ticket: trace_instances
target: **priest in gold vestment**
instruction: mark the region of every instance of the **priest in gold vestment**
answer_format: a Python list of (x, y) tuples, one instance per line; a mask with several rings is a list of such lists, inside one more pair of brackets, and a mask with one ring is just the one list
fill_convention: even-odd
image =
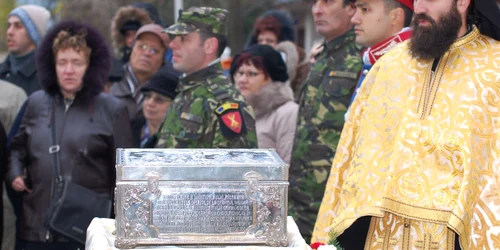
[[(312, 242), (327, 242), (331, 232), (337, 235), (341, 246), (348, 250), (355, 249), (500, 249), (500, 41), (500, 11), (492, 0), (414, 0), (413, 38), (391, 50), (374, 65), (362, 85), (348, 115), (335, 156), (325, 193), (315, 226)], [(471, 22), (472, 9), (477, 15), (478, 27)]]

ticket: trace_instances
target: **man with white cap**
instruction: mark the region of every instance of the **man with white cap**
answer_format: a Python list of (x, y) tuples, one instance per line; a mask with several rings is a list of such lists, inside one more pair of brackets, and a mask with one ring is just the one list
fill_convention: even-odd
[(29, 95), (40, 88), (36, 75), (36, 69), (34, 61), (34, 52), (37, 45), (45, 34), (48, 27), (51, 15), (49, 11), (41, 6), (33, 5), (23, 5), (16, 8), (9, 13), (7, 35), (8, 57), (0, 66), (0, 79), (8, 81), (20, 87)]
[(115, 83), (111, 87), (108, 93), (124, 101), (128, 109), (130, 118), (132, 120), (143, 116), (142, 109), (143, 95), (140, 89), (143, 85), (147, 83), (152, 76), (161, 68), (164, 63), (165, 54), (168, 48), (168, 44), (169, 40), (168, 35), (162, 32), (163, 28), (157, 24), (146, 24), (139, 29), (135, 35), (129, 62), (124, 65), (125, 75), (121, 82)]

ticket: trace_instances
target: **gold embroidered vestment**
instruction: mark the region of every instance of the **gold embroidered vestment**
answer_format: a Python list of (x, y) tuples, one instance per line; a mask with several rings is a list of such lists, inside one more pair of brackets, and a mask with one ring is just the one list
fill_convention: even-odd
[[(361, 216), (373, 216), (370, 231), (386, 221), (392, 221), (394, 235), (387, 239), (386, 247), (375, 247), (376, 240), (366, 249), (444, 249), (442, 245), (451, 240), (443, 235), (459, 234), (461, 249), (500, 249), (500, 42), (482, 35), (475, 29), (456, 41), (440, 60), (436, 70), (432, 72), (432, 61), (416, 60), (409, 55), (408, 41), (395, 48), (379, 60), (370, 71), (350, 109), (333, 163), (326, 190), (316, 223), (312, 241), (326, 242), (330, 229), (340, 234)], [(402, 237), (406, 225), (411, 236), (409, 240)], [(370, 244), (370, 234), (378, 234), (376, 230), (369, 234), (366, 245)], [(411, 225), (404, 221), (412, 221)]]

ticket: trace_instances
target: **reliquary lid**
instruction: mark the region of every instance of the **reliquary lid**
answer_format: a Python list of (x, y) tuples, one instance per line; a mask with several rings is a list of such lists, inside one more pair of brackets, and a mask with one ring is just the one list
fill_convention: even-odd
[(262, 181), (271, 181), (288, 180), (288, 166), (279, 156), (274, 149), (117, 149), (117, 181), (139, 181), (146, 180), (145, 173), (153, 173), (157, 176), (158, 180), (177, 181), (233, 181), (255, 179)]

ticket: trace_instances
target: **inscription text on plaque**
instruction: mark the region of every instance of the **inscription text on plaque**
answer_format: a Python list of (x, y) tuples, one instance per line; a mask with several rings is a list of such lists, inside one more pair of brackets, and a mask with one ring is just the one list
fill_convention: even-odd
[(157, 226), (161, 234), (168, 233), (226, 233), (243, 232), (253, 224), (253, 201), (247, 198), (243, 192), (237, 193), (218, 193), (214, 192), (200, 193), (187, 193), (174, 193), (162, 196), (154, 202), (153, 209), (153, 225)]

